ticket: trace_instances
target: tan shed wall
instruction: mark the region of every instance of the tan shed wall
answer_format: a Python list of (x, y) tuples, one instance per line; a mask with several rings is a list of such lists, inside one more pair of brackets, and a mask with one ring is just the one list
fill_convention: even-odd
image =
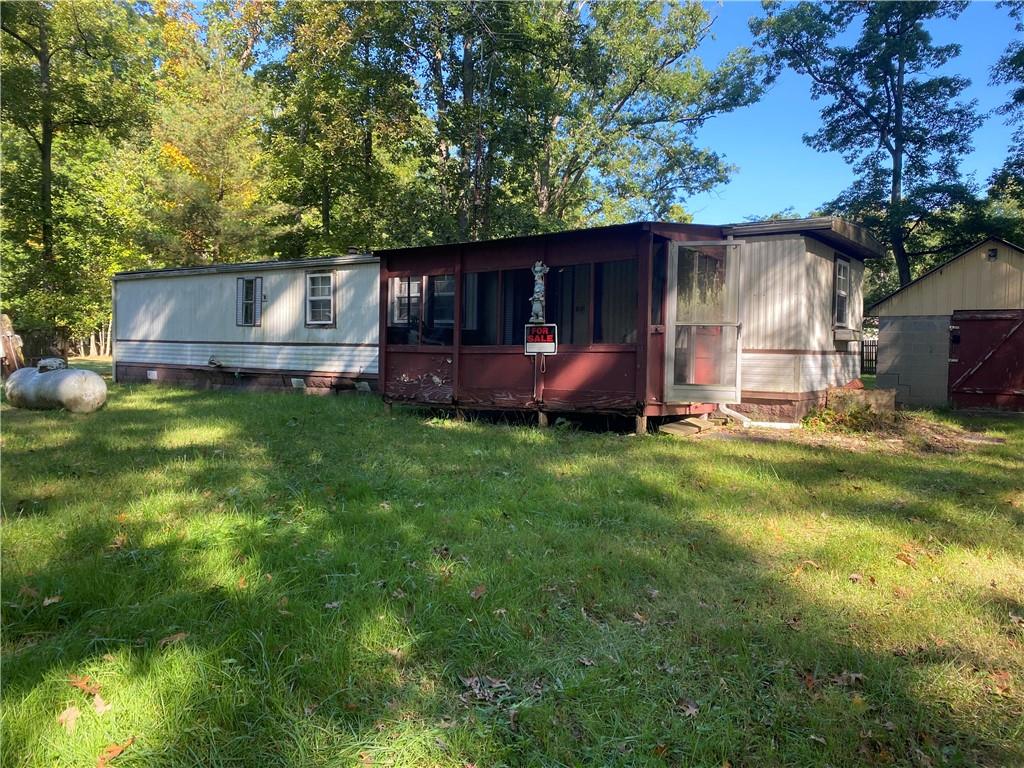
[[(923, 316), (948, 316), (957, 310), (1014, 309), (1024, 308), (1024, 253), (1005, 244), (987, 241), (909, 286), (874, 309), (873, 314), (880, 317)], [(986, 252), (994, 246), (997, 250), (997, 261), (991, 262), (986, 259)]]

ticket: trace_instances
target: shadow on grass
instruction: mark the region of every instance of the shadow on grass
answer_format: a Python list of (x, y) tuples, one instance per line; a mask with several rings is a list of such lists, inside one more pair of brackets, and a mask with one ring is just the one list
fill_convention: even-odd
[[(575, 434), (441, 420), (406, 411), (388, 419), (377, 400), (113, 388), (110, 407), (91, 418), (5, 410), (4, 547), (4, 765), (40, 764), (97, 754), (106, 741), (138, 737), (124, 761), (147, 765), (454, 764), (719, 764), (1008, 763), (1023, 757), (1008, 737), (1014, 726), (1013, 701), (985, 712), (927, 696), (920, 664), (948, 664), (967, 655), (949, 647), (942, 658), (902, 655), (858, 641), (848, 616), (815, 598), (715, 516), (743, 517), (763, 501), (765, 484), (785, 498), (804, 497), (806, 508), (870, 523), (901, 538), (925, 527), (957, 545), (1019, 553), (1020, 513), (1000, 507), (990, 533), (962, 524), (944, 505), (983, 484), (995, 496), (1019, 490), (1020, 481), (987, 464), (933, 467), (916, 460), (732, 443), (715, 448), (622, 436)], [(53, 719), (72, 697), (67, 676), (92, 673), (117, 709), (76, 745)], [(906, 502), (897, 510), (884, 501), (850, 501), (852, 476)], [(51, 594), (63, 601), (43, 608), (40, 599)]]

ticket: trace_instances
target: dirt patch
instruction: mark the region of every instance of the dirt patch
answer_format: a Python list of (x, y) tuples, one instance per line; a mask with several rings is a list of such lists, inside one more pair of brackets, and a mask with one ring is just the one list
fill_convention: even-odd
[(860, 453), (880, 451), (894, 453), (902, 452), (955, 454), (976, 449), (983, 445), (1005, 443), (1003, 439), (964, 429), (956, 425), (935, 421), (920, 415), (901, 412), (888, 419), (880, 419), (876, 423), (859, 425), (855, 428), (848, 425), (810, 418), (805, 428), (790, 430), (758, 429), (745, 429), (733, 428), (700, 434), (701, 439), (733, 439), (766, 442), (793, 443), (815, 447), (846, 450)]

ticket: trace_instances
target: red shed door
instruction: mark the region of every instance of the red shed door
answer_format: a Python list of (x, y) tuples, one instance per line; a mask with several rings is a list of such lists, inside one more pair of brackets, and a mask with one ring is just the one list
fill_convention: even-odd
[(949, 392), (954, 407), (961, 408), (979, 407), (1024, 410), (1024, 310), (988, 310), (984, 311), (958, 311), (953, 313), (950, 330)]
[(666, 402), (735, 403), (740, 401), (738, 261), (738, 242), (719, 241), (711, 243), (672, 243), (668, 263), (668, 279), (669, 291), (666, 316), (668, 335), (666, 347)]

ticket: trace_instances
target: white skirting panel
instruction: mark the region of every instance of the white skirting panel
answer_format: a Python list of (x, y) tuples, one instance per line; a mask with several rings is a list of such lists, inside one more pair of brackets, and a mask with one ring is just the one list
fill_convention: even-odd
[(794, 351), (773, 353), (743, 352), (741, 360), (741, 383), (743, 391), (790, 393), (818, 392), (831, 387), (841, 386), (860, 376), (860, 361), (858, 355), (833, 353), (825, 354)]
[(226, 368), (238, 368), (306, 371), (332, 373), (372, 374), (378, 373), (378, 349), (376, 345), (354, 346), (333, 345), (327, 346), (273, 345), (218, 343), (174, 343), (155, 341), (116, 341), (116, 355), (118, 363), (140, 363), (207, 367), (212, 356)]

